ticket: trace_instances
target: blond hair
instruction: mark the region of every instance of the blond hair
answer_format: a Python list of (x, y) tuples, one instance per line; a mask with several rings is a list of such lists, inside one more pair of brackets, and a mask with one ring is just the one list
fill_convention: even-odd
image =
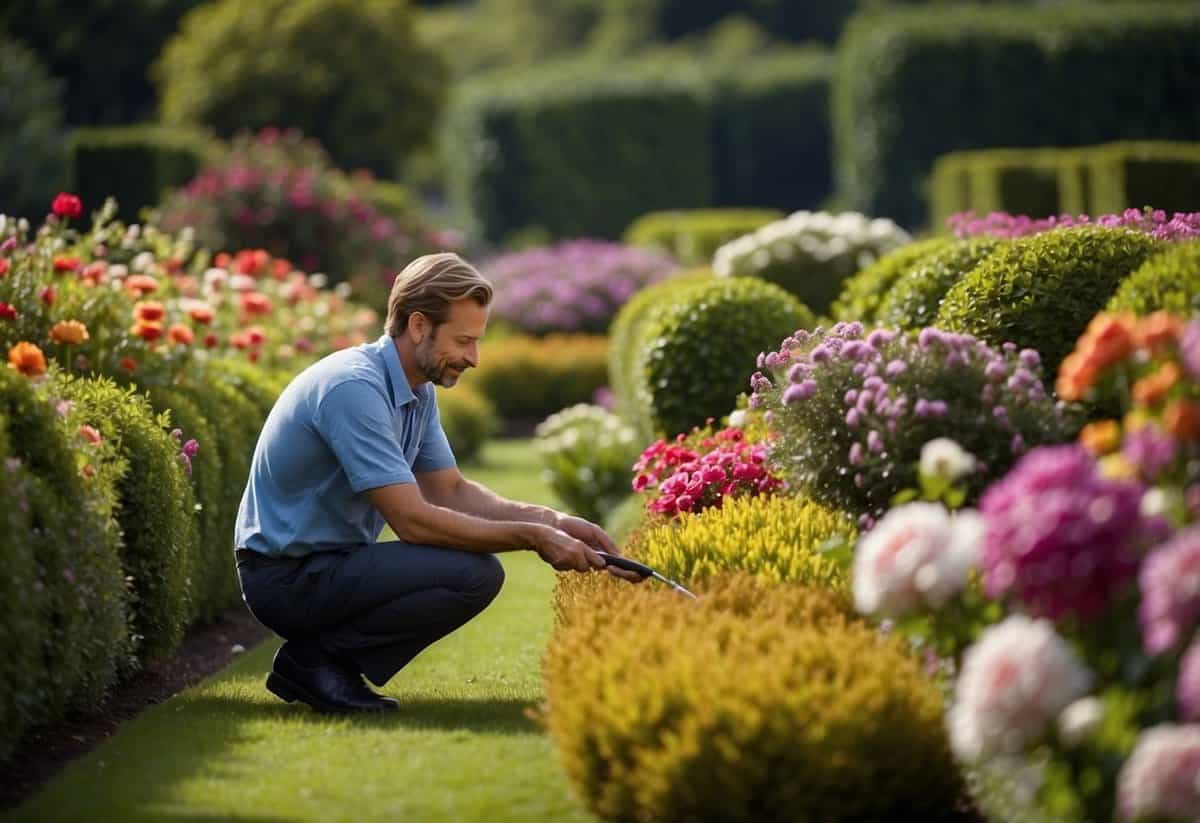
[(493, 287), (476, 269), (457, 254), (446, 252), (421, 256), (410, 262), (395, 278), (389, 298), (385, 332), (392, 337), (400, 336), (407, 327), (409, 316), (418, 311), (429, 319), (435, 329), (447, 320), (450, 302), (470, 297), (483, 306), (489, 305), (493, 295)]

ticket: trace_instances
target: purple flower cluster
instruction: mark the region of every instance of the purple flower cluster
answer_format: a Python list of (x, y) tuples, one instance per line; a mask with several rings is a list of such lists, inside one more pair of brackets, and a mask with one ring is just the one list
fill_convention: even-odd
[(1191, 632), (1200, 622), (1200, 526), (1193, 525), (1147, 555), (1139, 576), (1141, 598), (1138, 615), (1145, 649), (1152, 654), (1159, 654), (1185, 642)]
[(1068, 214), (1038, 218), (995, 211), (982, 218), (971, 211), (955, 214), (948, 218), (947, 225), (960, 239), (983, 235), (1001, 238), (1013, 238), (1046, 232), (1052, 229), (1092, 224), (1108, 227), (1124, 227), (1143, 232), (1159, 240), (1178, 241), (1200, 237), (1200, 212), (1176, 212), (1170, 218), (1165, 211), (1147, 208), (1143, 211), (1131, 208), (1120, 214), (1103, 215), (1093, 219), (1087, 215), (1072, 216)]
[(1200, 723), (1200, 636), (1193, 642), (1182, 658), (1175, 692), (1177, 709), (1181, 719), (1186, 722)]
[(1035, 615), (1056, 619), (1069, 614), (1085, 618), (1096, 616), (1137, 577), (1142, 548), (1167, 536), (1166, 520), (1142, 515), (1139, 508), (1146, 488), (1136, 481), (1103, 478), (1093, 457), (1079, 445), (1039, 447), (1021, 459), (1011, 472), (984, 492), (979, 507), (987, 524), (982, 563), (986, 591), (994, 598), (1012, 595)]
[(600, 240), (579, 239), (548, 247), (541, 247), (499, 256), (484, 263), (480, 268), (495, 288), (494, 310), (501, 317), (522, 329), (535, 334), (558, 332), (605, 332), (619, 308), (639, 289), (668, 277), (679, 268), (672, 258), (661, 253)]
[[(894, 485), (917, 462), (921, 445), (936, 436), (952, 436), (982, 460), (978, 470), (986, 473), (990, 461), (1000, 470), (1027, 449), (1031, 429), (1053, 432), (1062, 418), (1041, 381), (1038, 352), (1006, 344), (996, 350), (972, 336), (952, 333), (930, 327), (913, 336), (882, 328), (866, 333), (860, 322), (841, 322), (830, 330), (798, 331), (783, 341), (780, 350), (761, 354), (751, 382), (751, 408), (770, 406), (776, 418), (795, 419), (796, 437), (811, 442), (796, 449), (792, 457), (804, 465), (837, 461), (833, 471), (842, 476), (852, 473), (853, 485), (869, 496), (880, 497), (868, 487)], [(796, 438), (785, 437), (772, 451), (787, 452)]]

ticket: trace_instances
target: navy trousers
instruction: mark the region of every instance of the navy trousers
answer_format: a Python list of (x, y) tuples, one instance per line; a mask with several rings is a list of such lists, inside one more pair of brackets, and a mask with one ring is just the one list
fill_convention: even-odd
[(238, 557), (237, 566), (244, 602), (257, 620), (293, 645), (313, 647), (357, 666), (375, 686), (382, 686), (422, 650), (469, 621), (487, 607), (501, 589), (505, 575), (500, 561), (492, 554), (392, 541), (343, 547), (296, 558)]

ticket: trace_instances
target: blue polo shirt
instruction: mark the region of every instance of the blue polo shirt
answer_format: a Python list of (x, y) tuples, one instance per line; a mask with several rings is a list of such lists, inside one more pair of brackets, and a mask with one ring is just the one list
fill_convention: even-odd
[(386, 522), (362, 492), (379, 486), (416, 482), (414, 474), (453, 467), (457, 464), (439, 418), (433, 383), (426, 382), (413, 391), (407, 381), (393, 340), (385, 334), (376, 341), (329, 354), (297, 375), (277, 399), (259, 436), (235, 525), (235, 546), (274, 555), (299, 556), (343, 545), (376, 542)]

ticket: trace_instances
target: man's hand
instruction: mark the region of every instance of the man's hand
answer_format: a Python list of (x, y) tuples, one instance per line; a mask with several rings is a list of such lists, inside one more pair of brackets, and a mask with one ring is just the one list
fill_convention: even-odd
[(575, 571), (584, 572), (605, 567), (605, 562), (590, 545), (553, 526), (536, 524), (531, 535), (533, 547), (540, 557), (558, 571)]
[[(560, 515), (557, 522), (557, 528), (580, 541), (585, 543), (594, 549), (603, 551), (619, 556), (623, 554), (605, 531), (595, 524), (585, 519), (573, 516)], [(631, 582), (641, 582), (645, 579), (635, 572), (619, 568), (615, 566), (607, 566), (608, 573)]]

